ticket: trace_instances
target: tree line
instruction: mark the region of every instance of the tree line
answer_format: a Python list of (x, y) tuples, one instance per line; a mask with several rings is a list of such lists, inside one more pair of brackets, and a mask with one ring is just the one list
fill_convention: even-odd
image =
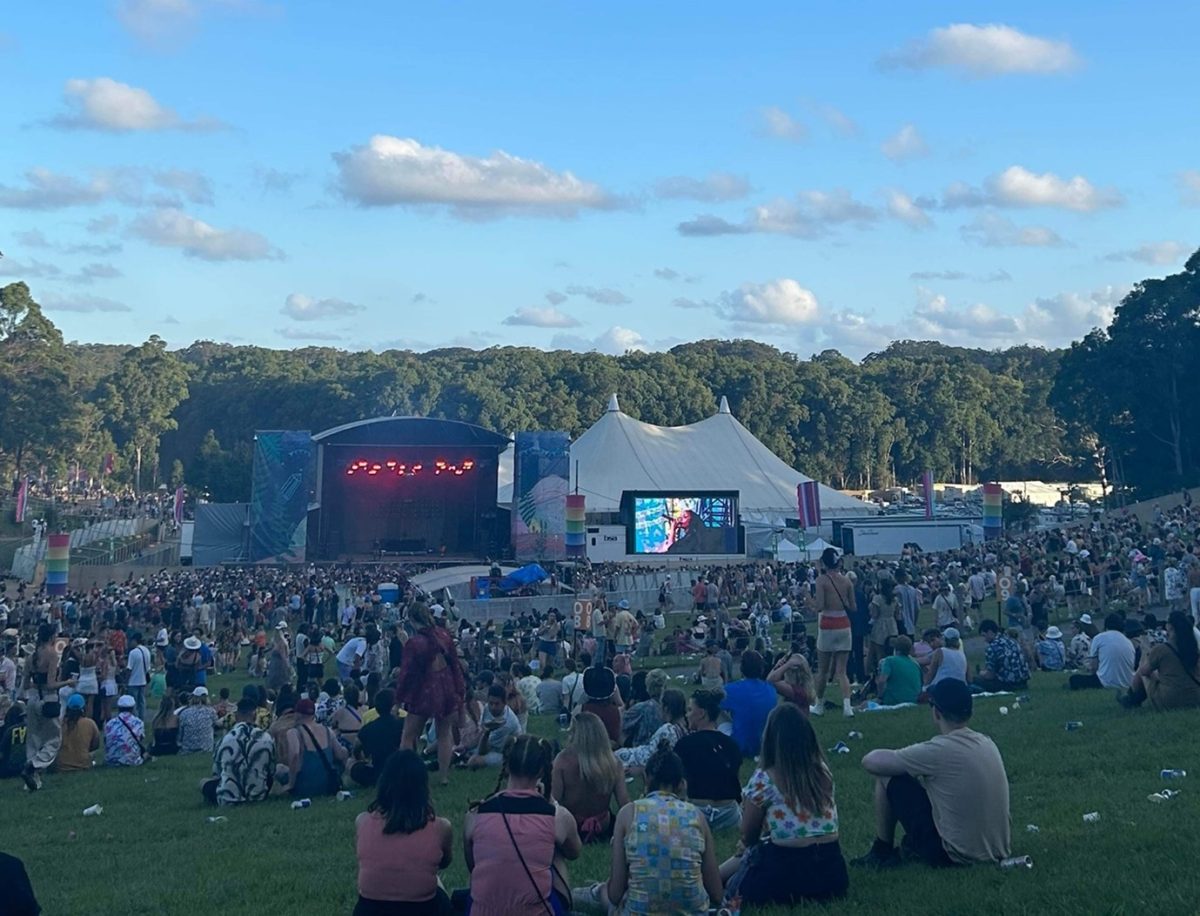
[(807, 359), (751, 340), (701, 340), (656, 353), (631, 352), (620, 356), (518, 347), (367, 353), (316, 347), (285, 351), (202, 341), (173, 352), (156, 336), (137, 346), (67, 343), (20, 281), (0, 289), (0, 469), (9, 476), (97, 477), (112, 454), (111, 481), (140, 487), (181, 481), (219, 501), (247, 499), (255, 429), (322, 429), (374, 415), (421, 415), (463, 420), (505, 433), (531, 429), (563, 429), (576, 436), (598, 419), (615, 391), (625, 412), (651, 424), (682, 425), (712, 415), (722, 394), (739, 420), (789, 464), (838, 488), (869, 489), (914, 483), (927, 468), (940, 480), (968, 484), (988, 479), (1101, 480), (1115, 492), (1142, 496), (1200, 481), (1200, 376), (1193, 369), (1200, 351), (1200, 251), (1178, 275), (1140, 282), (1118, 306), (1113, 324), (1060, 351), (1024, 346), (990, 351), (903, 340), (856, 363), (831, 349)]

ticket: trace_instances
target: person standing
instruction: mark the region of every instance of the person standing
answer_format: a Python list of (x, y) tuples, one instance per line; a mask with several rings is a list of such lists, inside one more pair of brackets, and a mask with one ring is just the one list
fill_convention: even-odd
[(840, 562), (837, 550), (831, 547), (824, 549), (820, 559), (821, 573), (817, 578), (815, 602), (819, 620), (817, 644), (818, 656), (818, 670), (815, 683), (815, 702), (809, 711), (814, 715), (824, 715), (824, 690), (832, 677), (837, 680), (842, 694), (843, 716), (852, 717), (850, 685), (846, 667), (851, 648), (851, 625), (850, 616), (856, 609), (853, 583), (839, 570)]
[(58, 654), (54, 646), (55, 624), (45, 622), (38, 626), (35, 650), (27, 659), (25, 704), (26, 710), (26, 765), (21, 775), (28, 791), (36, 791), (42, 789), (42, 777), (53, 764), (61, 745), (60, 705), (57, 691), (63, 686), (75, 686), (72, 680), (60, 680), (58, 674)]
[(974, 708), (968, 686), (956, 679), (946, 679), (929, 690), (933, 722), (939, 733), (933, 739), (898, 750), (876, 749), (864, 756), (862, 766), (875, 780), (876, 837), (870, 851), (850, 864), (883, 869), (901, 864), (900, 855), (893, 846), (897, 823), (905, 828), (904, 846), (933, 867), (978, 863), (995, 863), (1010, 855), (1010, 821), (1008, 780), (1001, 754), (992, 740), (968, 726)]
[(145, 720), (145, 695), (151, 672), (151, 652), (142, 642), (142, 634), (136, 631), (129, 635), (131, 646), (129, 650), (126, 664), (128, 693), (134, 697), (138, 719)]

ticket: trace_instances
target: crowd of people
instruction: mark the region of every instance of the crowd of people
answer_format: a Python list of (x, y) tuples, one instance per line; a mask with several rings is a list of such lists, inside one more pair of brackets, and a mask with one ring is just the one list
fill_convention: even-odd
[[(668, 588), (655, 608), (605, 600), (606, 570), (596, 566), (573, 582), (592, 597), (587, 615), (523, 612), (498, 621), (472, 623), (413, 587), (405, 567), (198, 569), (128, 580), (54, 600), (21, 584), (0, 599), (4, 652), (0, 665), (0, 775), (17, 776), (28, 790), (94, 765), (132, 767), (159, 756), (203, 754), (213, 763), (198, 792), (213, 805), (237, 805), (338, 794), (351, 784), (375, 790), (375, 799), (356, 823), (361, 914), (445, 912), (454, 904), (436, 880), (453, 857), (458, 824), (436, 814), (429, 773), (445, 786), (456, 768), (497, 770), (496, 790), (469, 810), (460, 830), (471, 882), (458, 899), (474, 913), (560, 913), (581, 901), (625, 913), (704, 913), (710, 905), (828, 900), (847, 894), (850, 877), (841, 849), (834, 779), (809, 718), (840, 707), (825, 700), (832, 684), (846, 717), (873, 708), (929, 703), (935, 737), (911, 747), (868, 752), (861, 764), (875, 780), (875, 841), (853, 864), (886, 869), (913, 858), (938, 867), (998, 861), (1010, 853), (1007, 780), (996, 744), (970, 727), (974, 697), (982, 692), (1026, 690), (1032, 670), (1065, 671), (1064, 688), (1114, 688), (1123, 707), (1200, 707), (1196, 621), (1200, 611), (1200, 516), (1186, 503), (1144, 524), (1125, 514), (935, 555), (909, 549), (899, 559), (844, 562), (832, 548), (815, 564), (750, 564), (674, 571), (691, 579), (692, 609), (672, 608)], [(567, 864), (593, 841), (612, 844), (609, 880), (573, 889)], [(235, 699), (219, 678), (242, 667), (253, 678)], [(737, 854), (719, 862), (714, 835), (737, 833)], [(965, 642), (975, 632), (982, 638), (982, 662), (971, 672)], [(399, 583), (400, 599), (388, 604), (376, 589), (381, 580)]]

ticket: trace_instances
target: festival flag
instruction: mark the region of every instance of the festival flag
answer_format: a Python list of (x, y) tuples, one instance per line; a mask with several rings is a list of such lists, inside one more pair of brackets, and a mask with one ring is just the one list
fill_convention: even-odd
[(821, 513), (819, 489), (819, 484), (812, 480), (797, 485), (798, 514), (800, 527), (804, 529), (820, 527), (821, 522)]
[(45, 586), (47, 596), (60, 597), (67, 594), (71, 535), (61, 533), (48, 535), (45, 565)]
[(112, 473), (114, 469), (114, 454), (110, 452), (106, 454), (102, 468), (102, 475), (108, 475)]
[(28, 496), (28, 478), (22, 479), (18, 489), (16, 497), (15, 516), (15, 524), (21, 524), (24, 522), (26, 513)]
[(1000, 536), (1002, 528), (1003, 489), (999, 483), (986, 483), (982, 485), (983, 507), (983, 526), (985, 539), (991, 540)]
[(925, 514), (925, 519), (932, 519), (934, 514), (933, 510), (934, 506), (934, 500), (933, 477), (931, 470), (926, 470), (922, 476), (922, 483)]
[(586, 536), (585, 525), (586, 515), (585, 496), (581, 494), (568, 494), (566, 498), (565, 511), (565, 548), (567, 556), (577, 557), (586, 555)]
[(184, 486), (179, 486), (175, 492), (173, 516), (176, 525), (182, 524), (184, 516)]

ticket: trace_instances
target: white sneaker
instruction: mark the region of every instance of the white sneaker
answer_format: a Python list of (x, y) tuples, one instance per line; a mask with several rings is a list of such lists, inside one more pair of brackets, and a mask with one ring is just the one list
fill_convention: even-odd
[(843, 716), (847, 718), (854, 718), (854, 712), (849, 702), (845, 702), (843, 706)]
[(817, 716), (822, 716), (824, 713), (824, 704), (823, 700), (819, 700), (816, 704), (810, 706), (810, 715)]

